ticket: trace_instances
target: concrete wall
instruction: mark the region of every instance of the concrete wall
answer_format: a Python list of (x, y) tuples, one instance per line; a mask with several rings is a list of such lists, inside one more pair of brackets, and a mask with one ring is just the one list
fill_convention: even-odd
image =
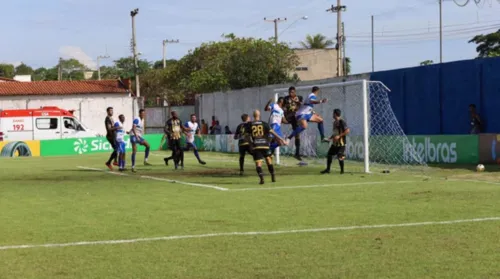
[(106, 108), (110, 106), (114, 108), (115, 119), (120, 114), (124, 114), (126, 121), (126, 126), (132, 125), (133, 117), (137, 115), (137, 105), (132, 97), (126, 95), (110, 94), (81, 94), (83, 95), (61, 96), (24, 96), (20, 97), (14, 96), (4, 97), (0, 97), (0, 109), (15, 109), (38, 108), (44, 106), (56, 106), (68, 110), (75, 110), (74, 114), (85, 126), (103, 136), (106, 132), (104, 124), (104, 120), (106, 116)]
[[(145, 122), (146, 132), (149, 134), (159, 133), (163, 133), (165, 123), (170, 117), (170, 112), (175, 110), (178, 114), (180, 119), (184, 122), (190, 120), (190, 115), (196, 112), (195, 111), (194, 106), (174, 106), (170, 107), (146, 107), (146, 124)], [(198, 122), (202, 121), (198, 118)]]
[(296, 68), (297, 69), (295, 72), (299, 77), (303, 81), (308, 81), (324, 79), (330, 78), (338, 76), (337, 71), (337, 49), (295, 49), (294, 52), (299, 57), (300, 63)]

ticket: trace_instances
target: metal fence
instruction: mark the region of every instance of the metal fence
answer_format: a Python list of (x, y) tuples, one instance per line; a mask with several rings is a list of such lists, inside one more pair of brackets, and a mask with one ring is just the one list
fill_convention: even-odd
[[(178, 114), (180, 119), (184, 122), (189, 120), (191, 114), (195, 113), (195, 106), (174, 106), (170, 107), (145, 107), (146, 116), (145, 127), (147, 133), (150, 134), (163, 133), (165, 123), (170, 117), (170, 112), (175, 110)], [(201, 119), (198, 120), (201, 121)]]

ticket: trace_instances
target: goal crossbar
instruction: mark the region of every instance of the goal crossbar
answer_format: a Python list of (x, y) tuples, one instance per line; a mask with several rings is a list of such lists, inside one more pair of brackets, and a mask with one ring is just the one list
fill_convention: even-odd
[[(372, 81), (364, 79), (360, 80), (356, 80), (340, 82), (332, 83), (319, 84), (315, 86), (322, 87), (327, 87), (338, 86), (338, 87), (354, 85), (361, 85), (364, 83), (363, 82), (375, 84), (379, 84), (385, 88), (388, 92), (392, 91), (383, 83), (379, 81)], [(311, 88), (315, 85), (308, 85), (306, 86), (300, 86), (294, 88), (297, 90), (301, 90)], [(275, 91), (273, 92), (279, 92), (288, 91), (289, 88), (278, 88), (273, 90)]]

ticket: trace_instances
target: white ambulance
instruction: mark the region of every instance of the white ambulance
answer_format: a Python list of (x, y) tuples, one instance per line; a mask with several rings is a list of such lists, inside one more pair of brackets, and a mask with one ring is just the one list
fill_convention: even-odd
[(94, 137), (98, 135), (87, 128), (74, 117), (71, 111), (64, 110), (57, 107), (43, 107), (36, 109), (0, 110), (0, 141), (46, 140), (51, 139), (79, 138), (88, 137)]

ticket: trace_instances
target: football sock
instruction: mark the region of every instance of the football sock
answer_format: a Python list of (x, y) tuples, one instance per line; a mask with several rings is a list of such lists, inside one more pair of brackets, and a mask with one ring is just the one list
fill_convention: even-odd
[(333, 156), (329, 155), (327, 157), (327, 168), (325, 168), (329, 171), (331, 169), (331, 165), (333, 160)]
[(290, 139), (294, 137), (298, 136), (300, 136), (298, 135), (306, 129), (301, 126), (299, 126), (287, 137)]
[(342, 174), (344, 171), (344, 160), (339, 160), (339, 164)]
[(135, 166), (135, 159), (136, 155), (134, 152), (131, 157), (132, 164), (132, 168), (136, 167)]
[(318, 124), (318, 129), (321, 136), (321, 139), (325, 138), (324, 130), (324, 126), (323, 121), (319, 123)]
[(240, 156), (239, 160), (240, 170), (241, 171), (245, 170), (244, 169), (244, 156)]

